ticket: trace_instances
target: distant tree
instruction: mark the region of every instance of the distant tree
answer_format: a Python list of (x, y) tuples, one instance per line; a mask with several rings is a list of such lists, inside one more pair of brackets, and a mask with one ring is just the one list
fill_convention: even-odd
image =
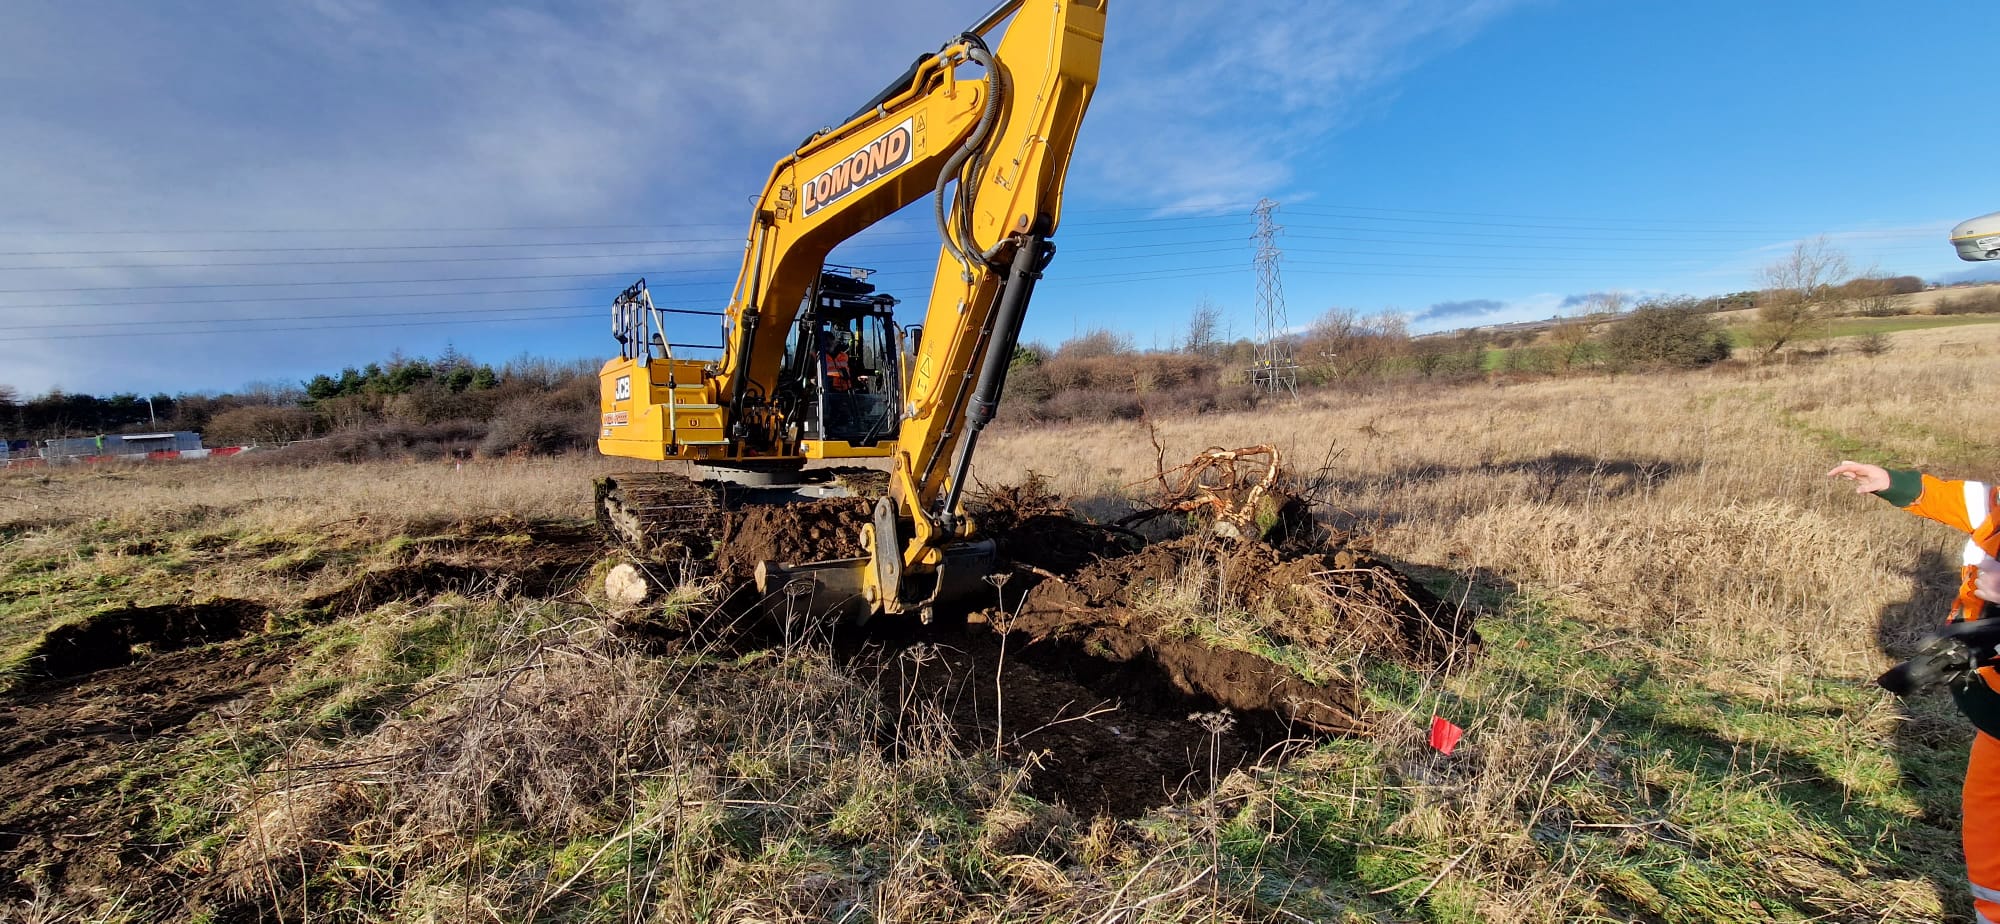
[(1889, 339), (1883, 331), (1874, 331), (1856, 338), (1856, 350), (1866, 356), (1872, 357), (1881, 355), (1889, 351), (1890, 347)]
[(1889, 317), (1897, 313), (1896, 286), (1889, 278), (1875, 273), (1855, 278), (1838, 288), (1839, 295), (1858, 314), (1865, 317)]
[(1336, 306), (1322, 313), (1308, 328), (1299, 345), (1298, 358), (1313, 377), (1323, 380), (1354, 379), (1383, 371), (1391, 360), (1407, 352), (1410, 341), (1405, 316), (1392, 312), (1363, 315), (1352, 309)]
[(577, 377), (588, 377), (592, 382), (596, 380), (597, 363), (593, 360), (561, 361), (532, 356), (524, 353), (504, 364), (499, 373), (500, 380), (533, 390), (548, 391), (559, 389)]
[(1072, 359), (1118, 355), (1133, 352), (1133, 345), (1128, 337), (1104, 328), (1098, 328), (1083, 333), (1064, 342), (1057, 348), (1056, 355), (1061, 358)]
[(312, 435), (316, 418), (313, 412), (303, 408), (248, 405), (214, 415), (204, 433), (204, 440), (211, 445), (278, 445)]
[(296, 406), (307, 397), (301, 387), (286, 382), (268, 381), (259, 381), (247, 384), (233, 393), (233, 397), (239, 399), (241, 403), (277, 407)]
[(1627, 300), (1623, 292), (1611, 291), (1593, 294), (1561, 316), (1549, 332), (1548, 338), (1554, 363), (1561, 371), (1568, 372), (1587, 361), (1592, 351), (1592, 333), (1597, 324), (1616, 316), (1624, 310)]
[(435, 375), (435, 371), (429, 363), (420, 358), (395, 363), (383, 378), (378, 390), (388, 394), (404, 394), (409, 392), (420, 383), (430, 381)]
[(1622, 370), (1648, 368), (1698, 368), (1726, 359), (1730, 353), (1729, 343), (1711, 316), (1703, 310), (1699, 301), (1685, 298), (1651, 300), (1642, 304), (1611, 327), (1605, 338), (1605, 354), (1613, 368)]
[(1760, 360), (1768, 361), (1802, 340), (1815, 336), (1836, 299), (1835, 285), (1848, 274), (1847, 257), (1822, 237), (1798, 243), (1789, 255), (1764, 267), (1760, 274), (1765, 287), (1750, 334), (1751, 343), (1757, 349)]
[(1221, 310), (1212, 300), (1205, 297), (1196, 303), (1191, 313), (1182, 347), (1183, 351), (1193, 355), (1213, 358), (1220, 350), (1221, 344), (1220, 334)]

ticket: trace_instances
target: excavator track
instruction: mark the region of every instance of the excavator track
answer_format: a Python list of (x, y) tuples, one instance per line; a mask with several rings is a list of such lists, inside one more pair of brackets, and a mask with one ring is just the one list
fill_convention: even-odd
[(797, 484), (751, 488), (715, 481), (705, 481), (674, 473), (634, 472), (602, 477), (596, 481), (596, 515), (601, 528), (631, 556), (650, 563), (675, 565), (713, 561), (729, 533), (730, 513), (748, 507), (799, 503), (831, 497), (879, 498), (887, 491), (887, 472), (856, 467), (815, 470)]
[(596, 481), (596, 514), (601, 527), (629, 553), (649, 562), (670, 563), (710, 559), (723, 533), (726, 499), (722, 485), (700, 482), (678, 473), (642, 472), (605, 476)]

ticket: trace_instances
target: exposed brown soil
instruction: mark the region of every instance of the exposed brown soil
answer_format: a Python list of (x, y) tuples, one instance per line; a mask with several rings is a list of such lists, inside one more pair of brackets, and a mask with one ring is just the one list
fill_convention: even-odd
[(1056, 574), (1069, 574), (1097, 560), (1127, 554), (1144, 546), (1144, 540), (1130, 531), (1103, 526), (1080, 519), (1061, 499), (1040, 489), (1034, 482), (1023, 485), (995, 487), (975, 497), (974, 517), (981, 534), (995, 538), (1002, 559), (1035, 571)]
[(1320, 732), (1353, 733), (1367, 730), (1354, 683), (1344, 679), (1315, 684), (1259, 655), (1199, 641), (1160, 599), (1191, 573), (1216, 581), (1234, 606), (1261, 617), (1261, 631), (1272, 642), (1427, 669), (1440, 667), (1478, 642), (1468, 620), (1447, 610), (1432, 594), (1356, 546), (1279, 549), (1261, 542), (1192, 535), (1150, 546), (1132, 555), (1104, 559), (1029, 589), (1012, 615), (994, 614), (1012, 630), (1031, 640), (1059, 639), (1114, 662), (1150, 662), (1182, 692), (1209, 696), (1222, 706), (1250, 713), (1268, 713)]
[(393, 601), (427, 599), (447, 592), (544, 597), (558, 594), (579, 580), (602, 550), (602, 539), (593, 528), (556, 523), (526, 524), (506, 518), (464, 524), (410, 552), (414, 560), (364, 571), (339, 588), (309, 597), (296, 604), (305, 612), (333, 618), (367, 612)]
[[(1261, 654), (1209, 641), (1197, 625), (1203, 613), (1176, 613), (1158, 602), (1191, 573), (1207, 575), (1214, 594), (1257, 620), (1268, 643), (1337, 656), (1339, 663), (1390, 661), (1422, 669), (1440, 668), (1478, 643), (1470, 625), (1421, 587), (1344, 535), (1326, 538), (1303, 512), (1275, 518), (1269, 541), (1193, 535), (1149, 545), (1133, 531), (1083, 521), (1055, 496), (1028, 485), (988, 490), (974, 506), (981, 534), (995, 539), (1012, 575), (1002, 587), (1006, 612), (988, 595), (924, 628), (912, 620), (879, 618), (860, 634), (841, 632), (856, 666), (882, 674), (884, 699), (900, 716), (915, 702), (932, 703), (950, 718), (963, 747), (999, 747), (1012, 757), (1039, 761), (1030, 788), (1077, 811), (1133, 817), (1185, 790), (1203, 792), (1210, 784), (1210, 763), (1223, 773), (1257, 759), (1273, 744), (1295, 737), (1371, 731), (1356, 681), (1345, 675), (1318, 684)], [(729, 582), (744, 583), (760, 560), (799, 562), (863, 556), (862, 527), (868, 522), (870, 501), (850, 497), (784, 505), (752, 505), (730, 512), (715, 569)], [(1229, 728), (1218, 733), (1189, 718), (1227, 711)], [(996, 623), (1007, 630), (1005, 658)]]
[(749, 505), (726, 513), (722, 540), (718, 545), (715, 558), (715, 570), (729, 580), (747, 581), (761, 561), (798, 563), (865, 556), (862, 528), (870, 522), (873, 501), (859, 497), (843, 497), (788, 504)]
[[(1018, 574), (1008, 584), (1011, 617), (996, 610), (974, 613), (970, 625), (888, 629), (928, 647), (867, 655), (883, 678), (884, 702), (905, 712), (912, 701), (933, 703), (949, 716), (964, 747), (999, 747), (1014, 759), (1037, 761), (1029, 789), (1081, 813), (1134, 817), (1187, 793), (1206, 793), (1219, 774), (1277, 755), (1274, 745), (1324, 734), (1365, 734), (1372, 730), (1354, 680), (1313, 683), (1263, 656), (1187, 637), (1167, 626), (1146, 601), (1193, 566), (1218, 575), (1238, 604), (1272, 615), (1266, 634), (1275, 643), (1339, 650), (1361, 660), (1390, 661), (1428, 670), (1443, 667), (1479, 643), (1468, 621), (1455, 618), (1430, 593), (1356, 546), (1278, 549), (1259, 542), (1190, 536), (1086, 563), (1064, 575), (1050, 568)], [(1059, 551), (1039, 560), (1059, 568), (1083, 557)], [(1034, 531), (1049, 513), (1015, 520), (1018, 531)], [(1072, 521), (1057, 527), (1065, 538), (1092, 528)], [(1034, 548), (1030, 535), (1014, 532), (1015, 547)], [(1009, 627), (1005, 650), (994, 621)]]
[(1267, 627), (1286, 641), (1329, 648), (1360, 649), (1373, 658), (1432, 668), (1476, 638), (1467, 622), (1445, 608), (1430, 592), (1361, 547), (1341, 538), (1321, 547), (1281, 549), (1260, 542), (1191, 535), (1150, 546), (1135, 554), (1103, 560), (1031, 589), (1014, 622), (1015, 630), (1037, 635), (1061, 634), (1072, 627), (1110, 625), (1144, 631), (1158, 621), (1139, 612), (1146, 600), (1193, 572), (1218, 577), (1228, 597), (1244, 609), (1268, 613)]
[[(27, 882), (61, 883), (62, 890), (73, 894), (163, 895), (160, 878), (167, 875), (158, 861), (174, 852), (180, 844), (152, 844), (142, 834), (150, 825), (145, 801), (119, 799), (118, 785), (126, 772), (143, 771), (147, 756), (220, 721), (219, 712), (255, 711), (268, 698), (271, 684), (284, 677), (293, 651), (285, 642), (249, 636), (216, 646), (180, 649), (89, 674), (82, 683), (45, 680), (0, 699), (0, 868), (28, 877)], [(9, 875), (0, 888), (6, 895), (26, 886)], [(163, 621), (182, 625), (199, 617), (168, 617)]]
[(1042, 799), (1063, 804), (1079, 814), (1132, 818), (1189, 793), (1205, 794), (1212, 785), (1211, 766), (1221, 775), (1254, 762), (1289, 736), (1283, 728), (1256, 715), (1230, 719), (1213, 731), (1201, 722), (1218, 708), (1211, 698), (1181, 690), (1148, 663), (1107, 661), (1066, 642), (1011, 639), (1003, 653), (1000, 636), (972, 625), (963, 631), (945, 628), (922, 632), (927, 647), (872, 651), (863, 657), (879, 677), (884, 702), (895, 715), (918, 715), (925, 707), (941, 710), (954, 727), (960, 747), (970, 750), (999, 748), (1010, 759), (1033, 763), (1027, 790)]
[(515, 564), (490, 559), (467, 562), (428, 560), (366, 571), (338, 589), (304, 599), (302, 609), (335, 617), (368, 612), (392, 601), (427, 599), (445, 593), (550, 596), (567, 582), (578, 578), (587, 565), (585, 561), (551, 561)]
[(412, 547), (412, 561), (363, 572), (344, 586), (306, 600), (268, 601), (217, 599), (194, 603), (115, 607), (47, 632), (24, 666), (20, 681), (0, 693), (0, 870), (0, 899), (23, 899), (34, 882), (55, 884), (59, 893), (118, 895), (150, 899), (183, 887), (162, 861), (184, 845), (149, 843), (146, 834), (154, 826), (147, 800), (120, 797), (127, 777), (154, 772), (147, 762), (186, 738), (262, 708), (297, 653), (297, 633), (268, 633), (269, 614), (281, 611), (334, 620), (399, 600), (420, 602), (447, 591), (554, 595), (577, 582), (603, 550), (595, 531), (566, 524), (530, 524), (504, 518), (458, 526)]
[(79, 622), (60, 626), (47, 632), (24, 668), (31, 678), (68, 678), (130, 663), (145, 650), (162, 653), (213, 642), (225, 641), (264, 630), (264, 607), (252, 601), (220, 599), (193, 604), (127, 607), (101, 611)]
[(892, 644), (860, 655), (882, 675), (884, 701), (905, 715), (913, 702), (933, 704), (951, 718), (962, 747), (998, 747), (1016, 759), (1036, 761), (1029, 789), (1082, 813), (1133, 817), (1187, 792), (1206, 793), (1218, 774), (1264, 759), (1282, 742), (1324, 734), (1366, 734), (1371, 728), (1354, 679), (1314, 683), (1262, 655), (1208, 642), (1158, 601), (1191, 573), (1204, 575), (1236, 609), (1256, 615), (1269, 643), (1340, 655), (1355, 662), (1389, 661), (1421, 669), (1444, 668), (1479, 644), (1469, 620), (1345, 535), (1325, 538), (1295, 524), (1278, 535), (1280, 544), (1192, 535), (1143, 547), (1134, 534), (1077, 520), (1059, 500), (1030, 488), (1003, 488), (981, 498), (980, 525), (1016, 569), (1002, 587), (1007, 610), (994, 606), (969, 614), (969, 624), (875, 626), (874, 640)]

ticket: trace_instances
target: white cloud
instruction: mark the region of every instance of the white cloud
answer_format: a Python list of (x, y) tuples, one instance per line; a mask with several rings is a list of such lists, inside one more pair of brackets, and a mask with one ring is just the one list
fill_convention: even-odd
[[(872, 58), (858, 54), (848, 9), (809, 0), (744, 5), (628, 1), (575, 7), (473, 6), (445, 13), (405, 4), (336, 0), (293, 6), (242, 1), (177, 9), (127, 2), (114, 15), (81, 5), (31, 4), (11, 12), (0, 46), (0, 174), (9, 178), (0, 229), (43, 233), (0, 235), (0, 250), (19, 252), (273, 247), (395, 242), (409, 237), (337, 235), (75, 235), (55, 232), (110, 229), (474, 228), (632, 223), (720, 226), (610, 236), (720, 238), (687, 245), (624, 249), (709, 251), (695, 264), (724, 267), (743, 209), (778, 153), (880, 87), (920, 51), (935, 48), (974, 14), (916, 0), (870, 5)], [(0, 380), (24, 389), (226, 385), (252, 377), (301, 375), (300, 363), (385, 353), (409, 331), (358, 331), (251, 340), (146, 339), (143, 323), (179, 317), (252, 318), (297, 314), (285, 295), (402, 290), (262, 288), (0, 294), (0, 326), (103, 320), (131, 324), (132, 338), (0, 343)], [(530, 263), (527, 270), (501, 263), (165, 268), (174, 264), (381, 257), (378, 251), (348, 254), (0, 256), (0, 267), (147, 266), (0, 271), (0, 289), (70, 289), (298, 280), (326, 281), (583, 271), (615, 263)], [(274, 301), (175, 308), (130, 303), (247, 294), (268, 294)], [(398, 300), (321, 303), (326, 310), (394, 311)], [(21, 306), (103, 301), (102, 310)], [(424, 308), (479, 305), (466, 299), (423, 301)], [(505, 239), (457, 233), (440, 240)], [(673, 259), (646, 258), (645, 265), (675, 267)]]
[[(176, 7), (130, 1), (105, 4), (14, 4), (0, 36), (0, 231), (0, 250), (21, 252), (307, 246), (408, 241), (409, 237), (336, 235), (63, 234), (80, 230), (463, 228), (621, 224), (718, 225), (634, 234), (707, 239), (633, 250), (707, 253), (630, 260), (663, 269), (697, 266), (727, 271), (745, 207), (775, 159), (812, 130), (840, 119), (921, 53), (934, 49), (990, 7), (988, 0), (776, 0), (755, 4), (641, 0), (434, 6), (366, 0), (318, 0), (292, 5), (235, 0)], [(1455, 46), (1512, 1), (1293, 4), (1262, 0), (1223, 4), (1118, 1), (1113, 7), (1102, 81), (1079, 151), (1077, 188), (1147, 206), (1224, 204), (1299, 191), (1289, 161), (1386, 93), (1395, 75)], [(0, 381), (24, 390), (215, 387), (258, 378), (297, 378), (333, 364), (386, 354), (408, 331), (334, 331), (284, 339), (147, 338), (144, 323), (177, 318), (269, 318), (303, 313), (286, 297), (374, 290), (266, 288), (0, 293), (0, 326), (102, 322), (118, 339), (3, 342), (24, 334), (0, 331)], [(0, 269), (0, 290), (516, 275), (628, 268), (618, 263), (349, 264), (258, 268), (172, 264), (369, 258), (383, 253), (0, 256)], [(310, 306), (358, 312), (393, 311), (412, 302), (356, 300)], [(157, 301), (260, 295), (273, 300), (175, 307)], [(577, 294), (517, 299), (515, 304), (557, 304), (609, 285), (584, 279)], [(422, 300), (425, 310), (482, 305), (472, 297)]]
[(1266, 0), (1242, 0), (1231, 3), (1123, 4), (1113, 9), (1100, 88), (1079, 151), (1079, 165), (1135, 201), (1170, 206), (1249, 202), (1266, 194), (1298, 199), (1291, 163), (1298, 154), (1323, 144), (1338, 127), (1392, 95), (1389, 83), (1399, 74), (1457, 46), (1516, 2), (1496, 0), (1468, 3), (1416, 0), (1382, 3), (1359, 0), (1306, 4)]

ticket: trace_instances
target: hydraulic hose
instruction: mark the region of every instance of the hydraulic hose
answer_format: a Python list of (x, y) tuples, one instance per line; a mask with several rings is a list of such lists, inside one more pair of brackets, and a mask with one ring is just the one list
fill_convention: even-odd
[[(935, 219), (946, 246), (968, 276), (974, 272), (975, 265), (987, 262), (975, 254), (969, 228), (969, 198), (966, 191), (967, 182), (961, 172), (968, 160), (983, 152), (984, 143), (998, 118), (1006, 91), (1004, 76), (982, 39), (975, 35), (965, 35), (959, 40), (967, 46), (967, 59), (986, 67), (988, 91), (986, 102), (979, 121), (960, 149), (952, 155), (940, 172), (934, 196)], [(959, 183), (959, 201), (955, 209), (947, 205), (947, 188), (955, 178)], [(960, 219), (956, 224), (950, 218), (955, 211)]]
[(985, 349), (972, 394), (965, 404), (964, 430), (952, 460), (946, 492), (938, 501), (933, 515), (948, 533), (956, 530), (958, 507), (979, 436), (995, 415), (1033, 288), (1054, 255), (1054, 245), (1032, 232), (1014, 240), (1015, 249), (998, 304), (981, 335)]

